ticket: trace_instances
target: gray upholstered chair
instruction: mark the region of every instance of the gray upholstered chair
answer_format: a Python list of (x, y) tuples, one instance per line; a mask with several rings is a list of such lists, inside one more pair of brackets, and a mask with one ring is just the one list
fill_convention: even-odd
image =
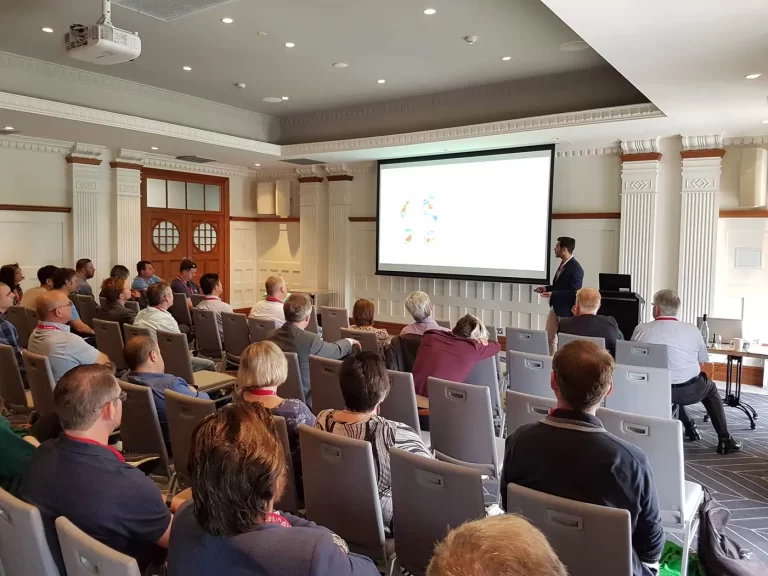
[(611, 393), (605, 400), (605, 407), (614, 410), (663, 418), (671, 418), (672, 414), (671, 383), (671, 373), (669, 369), (663, 368), (651, 368), (636, 366), (615, 365), (613, 377), (613, 389)]
[(125, 360), (123, 338), (119, 323), (110, 321), (106, 321), (94, 318), (93, 323), (95, 334), (97, 348), (109, 358), (115, 366), (118, 374), (129, 369)]
[(19, 306), (12, 306), (5, 311), (7, 319), (16, 329), (18, 333), (19, 345), (23, 348), (27, 347), (30, 334), (34, 330), (34, 326), (31, 327), (27, 317), (26, 308)]
[(344, 409), (345, 406), (339, 382), (339, 373), (342, 361), (324, 358), (316, 356), (309, 356), (309, 365), (311, 388), (312, 393), (311, 397), (313, 411), (318, 414), (323, 410), (330, 409)]
[(10, 345), (0, 344), (0, 376), (0, 399), (2, 399), (6, 407), (13, 412), (27, 414), (31, 412), (33, 408), (33, 401), (31, 391), (25, 390), (23, 381), (14, 350)]
[(536, 330), (508, 327), (506, 329), (506, 349), (530, 354), (543, 355), (545, 356), (549, 354), (548, 336), (545, 330)]
[(56, 383), (53, 377), (48, 357), (40, 356), (23, 349), (22, 354), (24, 363), (26, 368), (27, 378), (33, 400), (34, 409), (42, 416), (56, 411), (53, 397), (53, 393)]
[(562, 347), (571, 342), (578, 340), (582, 340), (591, 342), (595, 344), (601, 348), (605, 348), (605, 338), (601, 337), (591, 337), (587, 336), (575, 335), (564, 333), (557, 333), (558, 343), (558, 348)]
[(59, 576), (59, 572), (48, 544), (40, 512), (37, 508), (13, 496), (4, 490), (0, 488), (0, 556), (6, 576)]
[(251, 343), (259, 342), (265, 340), (269, 332), (277, 328), (277, 323), (274, 319), (252, 317), (248, 317), (248, 325)]
[(322, 336), (324, 341), (329, 342), (335, 342), (342, 338), (340, 329), (349, 327), (349, 314), (346, 308), (338, 308), (321, 306), (320, 311), (322, 322)]
[(390, 391), (387, 397), (380, 405), (380, 415), (386, 419), (405, 424), (411, 427), (419, 434), (421, 433), (418, 415), (418, 410), (415, 391), (415, 387), (412, 373), (387, 370), (390, 380)]
[(166, 474), (170, 481), (172, 474), (169, 459), (157, 412), (152, 389), (147, 386), (137, 385), (120, 380), (118, 383), (127, 396), (123, 403), (123, 409), (120, 427), (120, 434), (124, 451), (134, 454), (156, 454), (165, 468)]
[(284, 352), (288, 365), (288, 373), (286, 381), (279, 387), (279, 395), (286, 399), (291, 398), (306, 402), (301, 380), (300, 368), (297, 353)]
[(164, 391), (169, 435), (173, 454), (172, 458), (176, 474), (182, 478), (185, 482), (189, 481), (188, 459), (192, 438), (192, 434), (198, 424), (208, 415), (214, 413), (216, 409), (214, 401), (185, 395), (169, 390)]
[(554, 393), (551, 388), (552, 357), (547, 355), (539, 355), (507, 350), (507, 363), (508, 389), (535, 396), (550, 398), (555, 398)]
[(64, 516), (59, 516), (55, 522), (56, 530), (68, 576), (141, 576), (136, 559), (116, 551), (83, 532)]
[(227, 361), (238, 366), (243, 352), (251, 344), (247, 317), (243, 314), (222, 312), (222, 323), (224, 338), (224, 345)]

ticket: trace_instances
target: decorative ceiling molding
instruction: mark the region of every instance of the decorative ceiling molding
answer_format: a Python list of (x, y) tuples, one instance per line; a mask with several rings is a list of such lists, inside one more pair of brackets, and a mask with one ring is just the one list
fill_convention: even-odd
[(0, 91), (0, 108), (76, 121), (86, 122), (99, 125), (132, 130), (164, 136), (276, 156), (280, 156), (280, 146), (259, 141), (163, 122), (90, 108), (35, 98)]
[(557, 158), (592, 156), (613, 155), (621, 155), (622, 149), (620, 145), (608, 147), (573, 150), (568, 150), (556, 151), (555, 156)]
[(768, 135), (763, 136), (750, 136), (740, 137), (724, 138), (722, 142), (723, 146), (739, 146), (762, 145), (768, 144)]
[(332, 165), (325, 165), (324, 167), (326, 171), (328, 176), (337, 176), (350, 175), (349, 166), (345, 163), (340, 164)]
[(682, 143), (684, 151), (701, 150), (709, 150), (723, 148), (723, 141), (722, 134), (716, 134), (714, 135), (686, 136), (681, 136)]
[(119, 149), (115, 162), (133, 164), (144, 164), (147, 154), (145, 152), (127, 149)]
[(103, 154), (107, 151), (106, 147), (102, 146), (79, 143), (74, 143), (69, 152), (68, 156), (75, 158), (85, 158), (101, 160)]
[[(322, 166), (327, 173), (331, 175), (338, 174), (347, 174), (352, 175), (372, 173), (376, 172), (377, 163), (375, 162), (362, 162), (335, 164), (324, 164)], [(255, 175), (258, 180), (269, 180), (294, 179), (305, 176), (298, 175), (297, 168), (292, 170), (258, 171)], [(316, 174), (310, 174), (310, 176), (316, 176)]]
[(73, 143), (71, 142), (33, 138), (20, 136), (0, 136), (0, 148), (7, 148), (24, 150), (36, 152), (61, 154), (66, 155), (70, 153)]
[(282, 146), (282, 155), (287, 156), (304, 156), (317, 154), (376, 148), (393, 147), (478, 137), (491, 136), (600, 123), (659, 117), (665, 116), (655, 105), (649, 103), (637, 105), (615, 107), (571, 113), (566, 113), (489, 123), (402, 134), (355, 139), (288, 145)]
[(652, 139), (621, 141), (621, 148), (624, 155), (658, 153), (659, 149), (660, 136)]
[(323, 178), (327, 175), (326, 166), (320, 164), (316, 165), (311, 165), (298, 167), (294, 170), (298, 178), (309, 178), (316, 177)]
[(154, 154), (146, 154), (143, 161), (145, 167), (204, 174), (228, 177), (253, 177), (257, 175), (256, 171), (249, 168), (225, 164), (213, 163), (199, 164), (181, 161), (173, 157)]

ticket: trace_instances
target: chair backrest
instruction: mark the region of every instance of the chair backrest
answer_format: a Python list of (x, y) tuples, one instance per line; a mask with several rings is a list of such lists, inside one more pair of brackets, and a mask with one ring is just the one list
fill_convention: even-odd
[(539, 355), (507, 350), (507, 373), (509, 381), (509, 389), (526, 394), (547, 398), (555, 398), (554, 393), (551, 388), (552, 357), (545, 355)]
[(286, 421), (284, 417), (275, 415), (273, 418), (277, 435), (282, 445), (284, 457), (286, 465), (286, 485), (281, 499), (275, 503), (275, 508), (281, 511), (285, 511), (297, 514), (299, 510), (299, 502), (295, 474), (289, 441)]
[(506, 349), (529, 354), (533, 354), (547, 356), (549, 352), (548, 336), (545, 330), (536, 330), (508, 327), (506, 329)]
[(501, 399), (500, 398), (498, 374), (496, 364), (499, 357), (495, 356), (476, 363), (464, 381), (464, 383), (488, 387), (490, 393), (491, 405), (494, 416), (500, 416), (502, 411)]
[(340, 329), (349, 327), (349, 314), (346, 308), (337, 308), (321, 306), (320, 311), (322, 322), (322, 336), (324, 341), (329, 342), (335, 342), (342, 338)]
[(438, 325), (444, 328), (451, 329), (452, 327), (450, 321), (451, 320), (435, 320)]
[(444, 538), (450, 530), (468, 521), (485, 517), (482, 476), (479, 470), (422, 457), (393, 447), (390, 449), (395, 547), (401, 567), (415, 575), (423, 575), (432, 556), (435, 544)]
[(221, 340), (215, 313), (211, 310), (206, 310), (193, 308), (191, 312), (193, 323), (194, 323), (197, 349), (201, 355), (215, 360), (221, 360), (223, 352), (222, 347)]
[(194, 384), (194, 379), (190, 359), (187, 339), (186, 334), (157, 330), (157, 340), (161, 355), (165, 364), (165, 373), (174, 375), (183, 379), (189, 384)]
[(104, 296), (100, 296), (99, 299), (99, 305), (100, 307), (104, 307), (108, 303), (106, 298)]
[(685, 487), (685, 477), (683, 453), (682, 424), (679, 420), (668, 417), (662, 418), (623, 412), (599, 407), (597, 415), (606, 430), (616, 436), (639, 447), (647, 456), (652, 470), (663, 520), (666, 512), (676, 514), (675, 522), (682, 523)]
[(605, 400), (605, 406), (613, 410), (664, 418), (671, 418), (671, 373), (669, 369), (616, 365), (613, 376), (613, 389), (611, 393)]
[(250, 344), (250, 337), (247, 317), (243, 314), (222, 312), (222, 322), (224, 338), (224, 345), (227, 359), (232, 362), (238, 365), (243, 352)]
[(192, 322), (189, 305), (187, 303), (187, 296), (182, 293), (173, 293), (173, 304), (168, 309), (168, 310), (176, 320), (178, 324), (183, 325), (192, 326)]
[(368, 331), (356, 330), (348, 328), (342, 328), (339, 330), (340, 334), (340, 338), (353, 338), (361, 343), (362, 350), (378, 353), (378, 338), (376, 332)]
[(250, 337), (250, 342), (254, 343), (266, 340), (268, 333), (277, 328), (277, 322), (272, 319), (253, 317), (248, 317), (247, 321)]
[(98, 307), (93, 296), (80, 294), (75, 294), (75, 299), (79, 313), (82, 321), (91, 328), (93, 328), (93, 321), (98, 311)]
[(199, 294), (191, 294), (190, 297), (192, 304), (193, 308), (195, 307), (201, 302), (205, 299), (205, 295)]
[(137, 313), (141, 310), (139, 302), (135, 301), (128, 301), (125, 303), (125, 307), (131, 310), (136, 313)]
[(528, 424), (538, 422), (547, 416), (552, 409), (557, 406), (557, 400), (550, 398), (545, 398), (526, 394), (510, 390), (506, 390), (507, 435), (511, 435), (518, 427)]
[(669, 368), (668, 350), (666, 345), (658, 344), (650, 344), (619, 340), (616, 343), (616, 363), (631, 366), (639, 366), (653, 368)]
[(19, 343), (22, 348), (27, 348), (29, 337), (35, 326), (30, 327), (26, 312), (27, 309), (21, 306), (12, 306), (6, 310), (7, 320), (17, 329), (19, 339)]
[(495, 441), (495, 436), (489, 391), (487, 387), (460, 383), (429, 377), (428, 386), (431, 444), (437, 458), (448, 462), (480, 469), (485, 473), (496, 477), (499, 465)]
[(214, 401), (185, 395), (167, 389), (164, 393), (166, 404), (166, 411), (169, 435), (173, 456), (174, 470), (184, 478), (189, 478), (188, 465), (188, 457), (192, 439), (192, 434), (197, 425), (208, 415), (214, 413), (216, 409)]
[(320, 331), (317, 316), (317, 308), (314, 304), (311, 310), (310, 319), (309, 323), (305, 330), (319, 335)]
[(627, 510), (600, 506), (562, 498), (510, 483), (507, 488), (507, 510), (511, 513), (519, 513), (526, 518), (544, 534), (567, 569), (569, 576), (591, 576), (595, 575), (632, 576), (632, 554), (630, 514)]
[(142, 336), (153, 337), (152, 331), (147, 327), (135, 326), (127, 323), (123, 325), (123, 329), (125, 338), (125, 342), (127, 342), (133, 338), (138, 336)]
[(370, 443), (329, 433), (300, 424), (299, 428), (304, 486), (304, 494), (307, 519), (327, 528), (346, 540), (350, 547), (373, 558), (386, 559), (384, 550), (385, 542), (384, 528), (371, 447)]
[(0, 556), (6, 576), (16, 576), (49, 575), (58, 576), (59, 572), (48, 544), (40, 512), (37, 508), (13, 496), (4, 490), (0, 488)]
[(421, 431), (418, 416), (414, 382), (412, 373), (387, 370), (390, 380), (390, 390), (388, 396), (380, 405), (380, 415), (386, 419), (405, 424), (414, 429), (418, 435)]
[(28, 412), (31, 408), (28, 403), (23, 381), (13, 348), (10, 345), (0, 344), (0, 375), (0, 398), (9, 409), (18, 412)]
[(558, 343), (558, 347), (561, 347), (567, 344), (576, 340), (582, 340), (591, 342), (595, 344), (601, 348), (605, 348), (605, 338), (601, 337), (595, 337), (575, 335), (563, 333), (557, 333)]
[(118, 322), (100, 320), (95, 318), (93, 321), (97, 348), (107, 356), (115, 365), (117, 372), (121, 372), (128, 369), (125, 359), (123, 336)]
[(116, 551), (83, 532), (65, 517), (61, 516), (55, 520), (56, 530), (68, 576), (141, 576), (136, 559)]
[(312, 406), (313, 410), (317, 415), (321, 411), (327, 409), (344, 409), (345, 406), (339, 382), (339, 373), (342, 361), (324, 358), (316, 356), (309, 356), (309, 367), (310, 375)]
[(119, 381), (120, 388), (127, 393), (127, 397), (123, 402), (123, 412), (120, 427), (120, 434), (124, 450), (134, 454), (155, 454), (159, 456), (170, 479), (170, 463), (157, 412), (151, 387)]
[(27, 350), (22, 350), (23, 359), (26, 369), (27, 378), (30, 389), (32, 395), (34, 408), (41, 416), (47, 414), (55, 412), (55, 407), (53, 397), (53, 392), (56, 383), (53, 376), (48, 358), (32, 353)]
[(29, 329), (29, 335), (33, 332), (39, 322), (39, 317), (36, 310), (29, 308), (25, 308), (25, 312)]
[(284, 352), (288, 365), (288, 373), (286, 381), (279, 387), (279, 395), (286, 399), (291, 398), (306, 402), (302, 385), (298, 356), (296, 353)]

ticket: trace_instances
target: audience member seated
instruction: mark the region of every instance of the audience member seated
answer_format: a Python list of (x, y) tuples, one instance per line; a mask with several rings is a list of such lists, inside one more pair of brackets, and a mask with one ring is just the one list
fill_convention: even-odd
[[(173, 294), (169, 285), (164, 280), (151, 285), (147, 290), (146, 295), (149, 306), (139, 312), (133, 322), (133, 326), (148, 328), (153, 339), (157, 338), (157, 330), (181, 333), (177, 322), (168, 310), (173, 303)], [(190, 359), (193, 371), (215, 370), (215, 364), (211, 359), (192, 357)]]
[[(121, 278), (125, 280), (131, 291), (131, 299), (138, 300), (141, 296), (140, 292), (131, 288), (130, 276), (130, 272), (128, 268), (122, 265), (114, 265), (110, 272), (110, 277), (117, 278)], [(104, 296), (101, 293), (100, 296)]]
[(76, 293), (84, 295), (93, 296), (93, 289), (87, 281), (93, 278), (95, 274), (95, 267), (90, 259), (81, 259), (76, 262)]
[(288, 291), (284, 279), (280, 276), (270, 276), (265, 283), (266, 294), (267, 294), (266, 300), (261, 300), (254, 305), (250, 312), (250, 317), (275, 320), (279, 329), (286, 321), (283, 309), (283, 304), (288, 295)]
[(152, 391), (158, 418), (166, 445), (170, 452), (170, 442), (168, 432), (167, 416), (164, 392), (168, 389), (178, 393), (209, 400), (209, 395), (203, 392), (198, 392), (194, 386), (190, 386), (184, 379), (173, 375), (164, 373), (165, 365), (157, 342), (148, 337), (134, 337), (126, 343), (124, 351), (126, 362), (130, 371), (127, 376), (128, 382), (149, 387)]
[(202, 276), (200, 283), (202, 291), (205, 296), (203, 301), (198, 304), (197, 308), (214, 312), (222, 343), (224, 342), (222, 317), (222, 313), (234, 313), (231, 305), (221, 300), (221, 296), (223, 293), (223, 287), (218, 274), (213, 273), (209, 273)]
[(167, 548), (172, 517), (157, 486), (137, 468), (125, 463), (123, 455), (108, 445), (108, 437), (120, 425), (124, 395), (108, 368), (101, 366), (82, 366), (68, 372), (59, 382), (54, 390), (54, 403), (64, 432), (59, 438), (44, 443), (34, 451), (22, 480), (20, 491), (22, 498), (40, 509), (51, 550), (60, 567), (61, 574), (65, 574), (55, 530), (53, 523), (58, 516), (65, 516), (87, 534), (117, 551), (135, 558), (142, 572), (151, 563), (163, 562), (162, 548)]
[(433, 319), (434, 308), (427, 294), (421, 291), (414, 291), (406, 298), (405, 307), (414, 319), (414, 323), (405, 326), (401, 331), (401, 335), (411, 334), (422, 335), (429, 330), (437, 330), (450, 331), (450, 329), (441, 326)]
[(171, 283), (171, 288), (174, 293), (185, 294), (188, 307), (192, 308), (191, 295), (200, 295), (200, 289), (193, 281), (197, 272), (197, 266), (195, 262), (190, 259), (183, 259), (180, 264), (180, 274), (174, 278)]
[(69, 300), (71, 310), (70, 315), (69, 326), (75, 333), (86, 336), (95, 335), (94, 330), (84, 323), (80, 318), (79, 312), (69, 296), (74, 294), (77, 288), (77, 283), (75, 270), (67, 268), (59, 268), (54, 275), (53, 280), (53, 291), (63, 294)]
[(345, 437), (368, 441), (371, 445), (376, 473), (379, 497), (384, 525), (391, 533), (393, 516), (390, 461), (389, 448), (394, 447), (428, 458), (433, 457), (418, 433), (405, 424), (388, 420), (378, 415), (379, 405), (386, 399), (390, 389), (390, 379), (384, 362), (376, 353), (365, 351), (344, 360), (339, 373), (339, 379), (345, 410), (323, 410), (317, 417), (316, 428)]
[(368, 558), (349, 553), (346, 543), (330, 531), (302, 518), (274, 512), (274, 504), (280, 497), (285, 485), (285, 467), (282, 446), (275, 432), (270, 413), (258, 403), (235, 403), (205, 418), (195, 429), (189, 461), (193, 499), (180, 507), (173, 522), (168, 559), (168, 576), (196, 576), (248, 574), (263, 576), (379, 576), (376, 567)]
[(506, 486), (513, 483), (563, 498), (629, 510), (631, 517), (634, 576), (650, 576), (656, 573), (665, 541), (654, 479), (647, 457), (637, 446), (609, 434), (595, 415), (600, 404), (611, 391), (614, 363), (609, 353), (589, 341), (574, 341), (560, 348), (554, 356), (551, 386), (557, 399), (557, 407), (541, 422), (522, 426), (507, 437), (501, 482), (502, 506), (507, 511)]
[(0, 269), (0, 281), (11, 287), (12, 292), (14, 296), (13, 305), (20, 305), (24, 293), (20, 283), (25, 279), (22, 270), (17, 262), (16, 264), (3, 265)]
[(132, 324), (136, 316), (136, 312), (127, 308), (125, 304), (131, 297), (131, 291), (127, 281), (122, 278), (111, 277), (104, 280), (101, 287), (101, 296), (106, 300), (105, 304), (98, 309), (96, 318), (100, 320), (116, 322), (120, 324), (121, 334), (124, 324)]
[(161, 281), (159, 277), (154, 274), (154, 269), (151, 261), (142, 260), (137, 263), (137, 270), (138, 274), (134, 279), (131, 286), (131, 289), (144, 294), (150, 286)]
[(378, 353), (382, 358), (386, 358), (386, 354), (391, 345), (391, 338), (387, 330), (374, 327), (373, 323), (375, 308), (372, 301), (365, 299), (358, 299), (353, 306), (353, 323), (350, 327), (350, 329), (375, 333), (377, 337)]
[(488, 341), (488, 333), (482, 322), (473, 315), (468, 314), (459, 319), (452, 331), (438, 330), (430, 330), (425, 333), (413, 367), (413, 374), (416, 394), (428, 397), (427, 378), (434, 377), (463, 383), (476, 363), (499, 354), (500, 346), (498, 342)]
[(249, 345), (243, 353), (238, 372), (236, 389), (238, 395), (243, 401), (259, 403), (275, 415), (285, 417), (295, 477), (299, 498), (303, 497), (302, 469), (298, 427), (302, 424), (315, 427), (316, 418), (307, 406), (299, 400), (281, 398), (277, 393), (278, 387), (286, 381), (288, 373), (287, 361), (284, 354), (273, 342), (264, 341)]
[(701, 402), (709, 415), (713, 426), (718, 435), (717, 453), (724, 454), (741, 451), (742, 446), (741, 442), (731, 437), (728, 431), (722, 400), (714, 383), (701, 369), (700, 362), (708, 362), (709, 358), (706, 346), (698, 329), (693, 325), (678, 321), (677, 317), (681, 304), (679, 296), (672, 290), (660, 290), (653, 297), (653, 315), (654, 321), (637, 326), (631, 340), (640, 343), (667, 345), (672, 387), (672, 402), (679, 406), (679, 418), (685, 429), (685, 438), (690, 441), (700, 440), (699, 432), (685, 410), (685, 406)]
[(41, 295), (53, 289), (53, 278), (58, 268), (52, 265), (46, 265), (37, 270), (37, 276), (40, 286), (31, 289), (25, 292), (20, 305), (33, 310), (36, 309), (37, 298)]
[(18, 497), (21, 479), (28, 462), (34, 451), (37, 441), (33, 438), (27, 436), (23, 437), (12, 430), (10, 423), (3, 415), (4, 409), (2, 398), (0, 398), (0, 488)]
[(21, 348), (17, 329), (7, 318), (6, 312), (12, 305), (14, 295), (9, 286), (0, 281), (0, 344), (11, 346), (13, 348), (17, 363), (24, 383), (26, 383), (26, 371), (21, 352)]
[(58, 381), (70, 370), (81, 365), (99, 364), (112, 366), (108, 357), (90, 345), (81, 337), (71, 332), (68, 324), (73, 307), (65, 294), (59, 290), (54, 290), (38, 297), (37, 310), (40, 322), (30, 336), (28, 346), (28, 351), (48, 358), (54, 380)]
[(559, 320), (558, 332), (571, 335), (591, 337), (602, 337), (605, 341), (605, 346), (611, 355), (615, 358), (616, 340), (623, 340), (623, 336), (613, 316), (596, 315), (601, 305), (601, 296), (598, 290), (594, 288), (581, 288), (576, 295), (576, 303), (573, 309), (573, 317)]
[(543, 534), (522, 516), (510, 514), (494, 516), (468, 522), (450, 531), (446, 538), (437, 544), (425, 576), (567, 576), (567, 571)]
[(298, 357), (303, 390), (307, 404), (311, 407), (311, 386), (309, 372), (309, 356), (313, 355), (333, 359), (340, 359), (352, 353), (355, 348), (360, 349), (360, 343), (353, 339), (343, 339), (336, 342), (324, 342), (320, 335), (306, 331), (311, 316), (312, 302), (307, 294), (297, 293), (288, 297), (283, 305), (286, 324), (270, 332), (267, 336), (267, 340), (274, 342), (284, 352), (296, 353)]

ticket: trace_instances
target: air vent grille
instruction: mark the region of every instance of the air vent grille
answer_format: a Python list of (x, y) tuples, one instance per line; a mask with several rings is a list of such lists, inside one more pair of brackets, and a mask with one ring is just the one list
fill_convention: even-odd
[(187, 155), (185, 156), (179, 156), (175, 158), (178, 160), (200, 164), (215, 162), (215, 160), (201, 157), (193, 155)]
[(318, 161), (306, 158), (299, 158), (297, 159), (291, 159), (281, 160), (281, 162), (298, 165), (312, 165), (322, 164), (326, 163), (322, 161)]
[(11, 135), (20, 134), (21, 132), (20, 130), (16, 130), (12, 129), (8, 130), (0, 128), (0, 135), (6, 136)]
[(232, 0), (113, 0), (113, 3), (127, 9), (164, 21), (169, 21), (201, 11), (230, 1)]

